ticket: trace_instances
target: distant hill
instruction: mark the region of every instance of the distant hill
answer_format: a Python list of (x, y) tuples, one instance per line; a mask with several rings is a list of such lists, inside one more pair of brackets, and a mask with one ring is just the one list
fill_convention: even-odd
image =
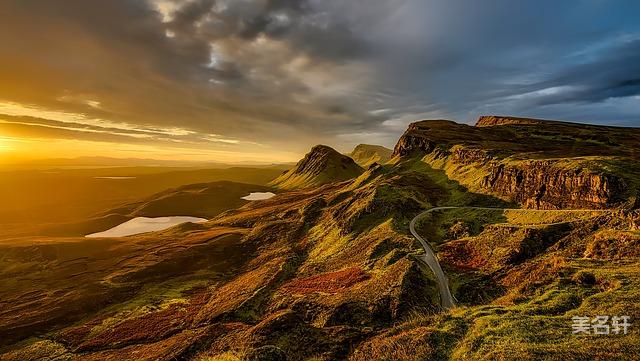
[(249, 202), (241, 198), (252, 192), (265, 192), (274, 191), (272, 187), (227, 181), (214, 182), (186, 185), (158, 193), (138, 202), (131, 203), (108, 212), (109, 213), (123, 214), (131, 216), (159, 217), (163, 216), (182, 215), (210, 218), (224, 211), (242, 206)]
[(192, 216), (194, 217), (211, 218), (225, 211), (241, 207), (249, 202), (241, 198), (253, 192), (276, 192), (274, 188), (267, 186), (226, 181), (216, 181), (216, 182), (193, 184), (166, 190), (155, 194), (138, 201), (131, 202), (104, 212), (94, 217), (78, 222), (59, 224), (44, 228), (42, 234), (51, 235), (80, 236), (105, 230), (136, 217)]
[(358, 144), (354, 149), (348, 156), (352, 158), (357, 164), (365, 168), (374, 163), (384, 164), (390, 160), (393, 150), (387, 148), (382, 146), (377, 145), (363, 144)]
[(342, 181), (354, 178), (363, 173), (364, 169), (359, 166), (352, 158), (341, 154), (332, 148), (324, 145), (317, 145), (312, 148), (310, 152), (291, 169), (287, 171), (270, 183), (272, 185), (284, 189), (307, 188), (338, 181)]
[[(0, 240), (8, 237), (34, 235), (83, 235), (108, 229), (131, 218), (127, 213), (106, 213), (105, 210), (112, 210), (152, 198), (157, 194), (186, 185), (225, 181), (256, 185), (254, 190), (259, 191), (270, 181), (281, 174), (285, 167), (208, 169), (150, 167), (119, 167), (117, 168), (61, 169), (49, 172), (39, 171), (0, 171)], [(204, 204), (204, 211), (216, 208), (215, 204)], [(231, 191), (230, 195), (235, 196), (237, 192)]]

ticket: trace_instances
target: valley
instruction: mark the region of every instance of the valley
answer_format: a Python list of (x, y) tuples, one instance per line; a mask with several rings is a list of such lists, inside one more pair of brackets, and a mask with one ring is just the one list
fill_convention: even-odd
[[(621, 359), (640, 352), (640, 331), (632, 325), (628, 333), (601, 337), (572, 334), (573, 316), (626, 315), (636, 321), (640, 316), (640, 218), (638, 207), (640, 130), (506, 117), (481, 117), (475, 127), (438, 119), (412, 123), (389, 155), (380, 148), (360, 148), (358, 161), (325, 146), (315, 146), (296, 165), (262, 182), (221, 179), (181, 185), (102, 209), (76, 223), (57, 223), (29, 234), (0, 238), (0, 360), (54, 359), (59, 360), (259, 360), (399, 360), (454, 359), (458, 360)], [(180, 215), (207, 218), (204, 222), (178, 224), (168, 229), (124, 237), (83, 238), (86, 233), (100, 232), (134, 217), (162, 217)], [(269, 194), (269, 198), (253, 200), (242, 199), (253, 193)]]

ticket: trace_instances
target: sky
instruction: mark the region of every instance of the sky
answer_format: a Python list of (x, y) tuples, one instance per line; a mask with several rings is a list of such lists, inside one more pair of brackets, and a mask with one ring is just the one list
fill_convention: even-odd
[(0, 159), (101, 156), (234, 162), (238, 161), (273, 162), (294, 161), (316, 144), (327, 144), (343, 152), (362, 142), (392, 147), (409, 123), (423, 119), (440, 118), (473, 124), (478, 116), (489, 114), (533, 117), (622, 126), (640, 126), (640, 1), (624, 0), (513, 1), (507, 0), (143, 0), (1, 0), (0, 5)]

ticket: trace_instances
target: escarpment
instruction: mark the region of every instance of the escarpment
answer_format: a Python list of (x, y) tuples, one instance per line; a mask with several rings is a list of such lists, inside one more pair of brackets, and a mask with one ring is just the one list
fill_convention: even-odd
[(530, 125), (543, 124), (551, 122), (551, 121), (532, 119), (528, 118), (514, 117), (494, 116), (493, 115), (489, 116), (480, 116), (476, 123), (476, 127), (483, 127), (503, 125)]
[(547, 209), (580, 208), (605, 208), (614, 207), (624, 202), (627, 187), (623, 179), (613, 174), (595, 173), (583, 170), (567, 170), (559, 168), (551, 161), (535, 161), (529, 163), (512, 166), (499, 163), (489, 167), (489, 174), (482, 181), (482, 187), (495, 193), (506, 196), (528, 208)]
[(411, 124), (395, 146), (393, 156), (396, 161), (419, 158), (434, 168), (444, 170), (448, 177), (475, 192), (494, 195), (528, 208), (547, 209), (578, 208), (609, 208), (632, 204), (637, 191), (640, 173), (635, 169), (638, 161), (635, 146), (640, 143), (640, 130), (633, 128), (602, 127), (561, 122), (522, 118), (485, 116), (480, 118), (475, 127), (442, 120), (428, 120)]

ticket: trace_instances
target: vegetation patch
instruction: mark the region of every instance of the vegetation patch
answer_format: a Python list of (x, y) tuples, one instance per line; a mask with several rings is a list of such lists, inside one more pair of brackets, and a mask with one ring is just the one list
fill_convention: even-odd
[(339, 271), (321, 274), (305, 278), (298, 278), (284, 284), (281, 288), (283, 291), (295, 294), (307, 294), (315, 292), (335, 293), (340, 292), (370, 278), (370, 275), (358, 267), (351, 267)]

